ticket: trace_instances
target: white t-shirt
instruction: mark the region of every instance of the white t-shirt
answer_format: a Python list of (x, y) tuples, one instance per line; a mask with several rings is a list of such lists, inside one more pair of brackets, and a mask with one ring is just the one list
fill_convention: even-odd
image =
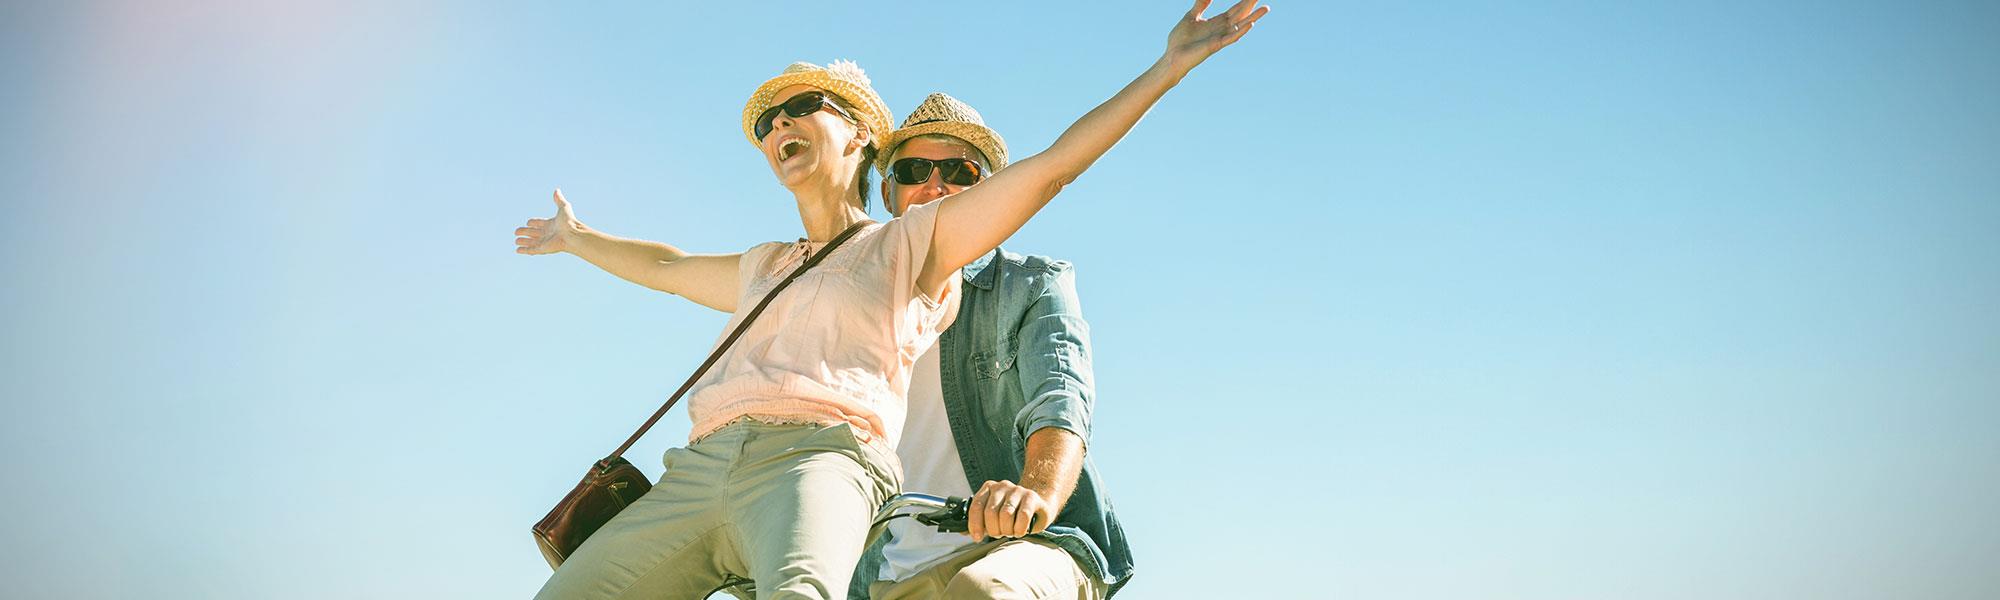
[[(971, 497), (972, 493), (948, 420), (942, 397), (938, 347), (934, 346), (919, 358), (912, 372), (908, 394), (908, 410), (897, 453), (904, 470), (904, 491), (941, 496)], [(905, 517), (889, 524), (891, 538), (883, 552), (885, 561), (877, 578), (882, 580), (901, 581), (975, 543), (974, 539), (961, 533), (940, 533), (935, 528)]]

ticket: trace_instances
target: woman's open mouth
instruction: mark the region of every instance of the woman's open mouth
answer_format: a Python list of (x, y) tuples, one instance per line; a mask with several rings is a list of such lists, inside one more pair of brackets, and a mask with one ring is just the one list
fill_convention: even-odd
[(779, 143), (777, 150), (777, 158), (778, 162), (782, 163), (801, 154), (810, 148), (810, 142), (802, 138), (798, 138), (794, 137), (783, 140)]

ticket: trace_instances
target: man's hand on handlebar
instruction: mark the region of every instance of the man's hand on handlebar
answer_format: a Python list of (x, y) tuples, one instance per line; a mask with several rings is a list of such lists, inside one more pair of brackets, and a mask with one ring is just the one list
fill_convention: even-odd
[(968, 535), (978, 540), (994, 537), (1012, 538), (1039, 532), (1047, 528), (1054, 519), (1054, 505), (1035, 491), (1010, 481), (987, 481), (975, 494), (968, 508)]

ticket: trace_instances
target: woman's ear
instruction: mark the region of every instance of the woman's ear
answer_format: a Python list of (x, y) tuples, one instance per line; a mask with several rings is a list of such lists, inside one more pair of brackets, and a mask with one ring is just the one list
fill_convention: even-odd
[(857, 152), (866, 147), (872, 140), (872, 133), (866, 123), (856, 123), (855, 134), (848, 147), (848, 152)]

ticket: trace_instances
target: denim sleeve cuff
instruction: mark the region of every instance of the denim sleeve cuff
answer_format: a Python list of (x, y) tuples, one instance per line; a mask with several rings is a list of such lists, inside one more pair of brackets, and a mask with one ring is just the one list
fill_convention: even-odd
[(1090, 438), (1088, 425), (1073, 419), (1058, 415), (1053, 415), (1034, 418), (1029, 421), (1024, 429), (1024, 440), (1043, 429), (1052, 427), (1068, 431), (1087, 442)]

